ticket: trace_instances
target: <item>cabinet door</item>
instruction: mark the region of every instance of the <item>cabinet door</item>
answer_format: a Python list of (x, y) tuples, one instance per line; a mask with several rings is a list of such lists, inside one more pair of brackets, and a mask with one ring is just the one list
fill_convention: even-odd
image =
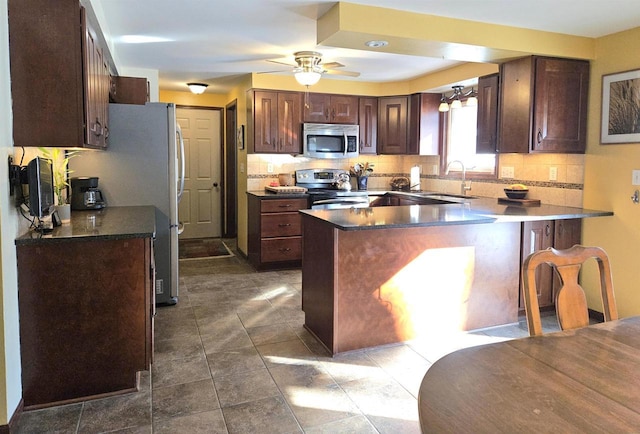
[(331, 95), (330, 112), (330, 123), (357, 124), (358, 120), (358, 97), (345, 95)]
[(8, 14), (11, 94), (14, 146), (72, 147), (84, 145), (84, 118), (82, 58), (81, 7), (77, 0), (54, 1), (44, 0), (8, 0), (7, 5)]
[(303, 121), (305, 122), (326, 123), (330, 121), (330, 106), (331, 102), (329, 94), (313, 93), (309, 93), (305, 96), (306, 102), (303, 112)]
[(477, 130), (476, 153), (481, 154), (493, 154), (497, 152), (498, 105), (499, 85), (499, 74), (493, 74), (488, 76), (480, 77), (478, 81), (478, 101), (477, 124)]
[(374, 97), (369, 98), (360, 98), (359, 103), (359, 132), (360, 148), (359, 152), (362, 154), (376, 154), (377, 150), (378, 99)]
[(440, 128), (440, 116), (439, 107), (441, 98), (440, 94), (423, 93), (414, 94), (409, 97), (408, 118), (408, 133), (407, 154), (416, 155), (439, 155)]
[(533, 87), (533, 62), (532, 57), (527, 57), (502, 64), (500, 70), (500, 107), (498, 147), (500, 153), (528, 153), (530, 140)]
[(84, 83), (85, 118), (86, 125), (85, 132), (85, 143), (88, 147), (97, 148), (103, 148), (107, 147), (108, 127), (108, 111), (110, 80), (109, 68), (103, 50), (98, 43), (96, 30), (83, 19), (84, 45), (83, 49), (85, 78)]
[[(533, 222), (523, 222), (522, 243), (522, 261), (524, 262), (527, 256), (535, 251), (545, 249), (553, 246), (554, 226), (554, 221), (533, 221)], [(540, 308), (554, 305), (552, 285), (552, 269), (549, 265), (543, 264), (538, 267), (536, 274), (536, 283), (538, 295), (538, 301)], [(524, 308), (523, 300), (521, 294), (520, 301), (520, 308)]]
[(408, 101), (408, 97), (384, 97), (379, 99), (379, 113), (378, 117), (379, 127), (378, 131), (379, 149), (379, 154), (406, 154), (407, 150), (408, 132), (407, 125)]
[(254, 152), (277, 152), (278, 110), (278, 96), (277, 92), (272, 92), (256, 91), (254, 97)]
[(301, 108), (301, 94), (296, 92), (280, 92), (278, 95), (278, 143), (278, 152), (296, 154), (302, 153), (301, 130), (301, 121), (302, 117)]
[(544, 58), (535, 58), (535, 91), (532, 145), (532, 150), (538, 152), (567, 152), (584, 153), (586, 144), (587, 102), (589, 82), (589, 63), (585, 61)]

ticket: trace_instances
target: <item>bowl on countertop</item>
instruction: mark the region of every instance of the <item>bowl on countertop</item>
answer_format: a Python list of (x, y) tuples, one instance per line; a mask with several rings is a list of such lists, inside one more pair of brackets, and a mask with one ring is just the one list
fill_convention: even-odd
[(513, 189), (505, 188), (504, 191), (507, 197), (511, 199), (525, 199), (529, 190), (527, 189)]

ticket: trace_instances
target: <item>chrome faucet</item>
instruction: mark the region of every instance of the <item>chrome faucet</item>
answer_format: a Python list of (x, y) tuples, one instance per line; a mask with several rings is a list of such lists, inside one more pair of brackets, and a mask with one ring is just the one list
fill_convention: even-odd
[(466, 170), (465, 166), (463, 162), (459, 160), (454, 160), (450, 162), (449, 162), (447, 166), (445, 171), (445, 175), (448, 175), (450, 167), (453, 163), (459, 163), (462, 169), (461, 192), (462, 196), (466, 195), (467, 191), (471, 190), (470, 181), (468, 186), (467, 184), (466, 179)]

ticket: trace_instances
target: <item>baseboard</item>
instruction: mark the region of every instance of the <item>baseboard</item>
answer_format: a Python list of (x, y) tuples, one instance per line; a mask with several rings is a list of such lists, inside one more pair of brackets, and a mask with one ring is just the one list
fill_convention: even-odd
[(0, 434), (8, 434), (17, 433), (17, 428), (18, 422), (22, 414), (23, 410), (23, 400), (21, 399), (14, 413), (10, 419), (7, 425), (0, 425)]

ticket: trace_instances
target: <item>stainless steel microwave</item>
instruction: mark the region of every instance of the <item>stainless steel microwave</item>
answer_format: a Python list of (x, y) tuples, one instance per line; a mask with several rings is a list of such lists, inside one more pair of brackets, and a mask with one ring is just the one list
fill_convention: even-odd
[(329, 159), (344, 158), (354, 158), (358, 156), (359, 152), (359, 125), (327, 124), (303, 123), (303, 155), (308, 157)]

